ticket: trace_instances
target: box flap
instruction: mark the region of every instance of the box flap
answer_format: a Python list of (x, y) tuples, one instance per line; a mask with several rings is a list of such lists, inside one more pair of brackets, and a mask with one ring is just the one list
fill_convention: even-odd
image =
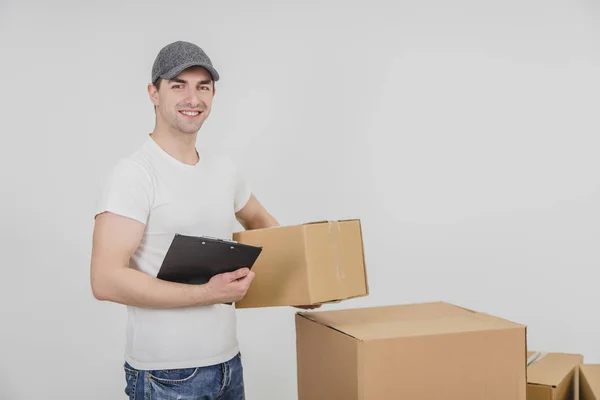
[[(583, 356), (577, 354), (555, 353), (543, 354), (528, 366), (527, 372), (528, 378), (528, 383), (548, 386), (552, 387), (556, 387), (573, 371), (575, 367), (583, 362)], [(528, 357), (535, 354), (535, 352), (528, 352)]]
[(523, 328), (524, 326), (499, 318), (468, 310), (442, 302), (430, 303), (364, 308), (333, 311), (305, 313), (306, 317), (361, 340), (445, 334), (461, 332), (519, 328)]
[(307, 320), (329, 328), (332, 330), (336, 331), (343, 335), (353, 339), (357, 339), (356, 337), (348, 333), (326, 324), (323, 324), (318, 321), (314, 321), (316, 320), (310, 317), (313, 313), (302, 312), (298, 312), (297, 315), (298, 318), (304, 318)]
[(600, 400), (600, 364), (583, 364), (580, 369), (582, 385), (581, 389), (582, 391), (582, 395), (592, 400)]

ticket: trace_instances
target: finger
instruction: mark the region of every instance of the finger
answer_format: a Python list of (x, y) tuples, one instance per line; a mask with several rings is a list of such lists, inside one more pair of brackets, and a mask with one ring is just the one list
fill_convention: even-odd
[(227, 279), (230, 281), (234, 281), (245, 277), (249, 274), (250, 270), (247, 268), (241, 268), (239, 269), (227, 274)]
[(312, 305), (301, 305), (293, 306), (296, 308), (309, 310), (312, 309), (316, 309), (321, 307), (321, 305), (319, 304), (316, 304)]
[(255, 273), (251, 271), (247, 274), (247, 275), (237, 281), (246, 286), (249, 286), (255, 276)]

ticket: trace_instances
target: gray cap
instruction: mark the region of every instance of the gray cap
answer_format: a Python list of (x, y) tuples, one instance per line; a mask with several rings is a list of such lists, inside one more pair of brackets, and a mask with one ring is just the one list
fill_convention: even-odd
[(160, 50), (154, 62), (152, 70), (152, 83), (156, 83), (159, 78), (170, 80), (186, 69), (193, 66), (200, 66), (208, 70), (215, 82), (219, 80), (219, 74), (214, 68), (210, 59), (202, 49), (196, 45), (185, 41), (177, 41), (166, 46)]

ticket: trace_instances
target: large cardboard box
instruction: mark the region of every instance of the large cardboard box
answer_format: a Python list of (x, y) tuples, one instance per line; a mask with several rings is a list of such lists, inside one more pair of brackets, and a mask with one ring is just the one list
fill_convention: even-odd
[(319, 312), (296, 313), (298, 394), (300, 400), (488, 400), (526, 400), (526, 327), (500, 318), (441, 302), (408, 305), (390, 306)]
[(578, 354), (556, 353), (546, 353), (529, 351), (528, 356), (527, 379), (528, 383), (527, 388), (527, 400), (579, 400), (579, 365), (583, 363), (583, 356)]
[(600, 364), (585, 364), (580, 366), (580, 400), (600, 400)]
[(237, 308), (311, 305), (342, 300), (369, 295), (361, 226), (360, 220), (345, 220), (343, 221), (328, 221), (245, 231), (235, 233), (233, 239), (238, 242), (263, 247), (263, 251), (252, 268), (256, 275), (244, 299), (236, 303)]

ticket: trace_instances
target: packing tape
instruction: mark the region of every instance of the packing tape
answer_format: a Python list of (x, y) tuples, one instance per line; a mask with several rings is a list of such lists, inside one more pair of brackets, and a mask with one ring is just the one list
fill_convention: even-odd
[(527, 366), (529, 366), (534, 363), (540, 360), (546, 356), (548, 354), (544, 352), (536, 352), (528, 358), (527, 362)]
[(332, 252), (336, 268), (337, 280), (341, 281), (345, 279), (345, 273), (343, 270), (343, 264), (341, 261), (341, 248), (340, 221), (327, 221), (328, 223), (329, 233), (332, 238)]

